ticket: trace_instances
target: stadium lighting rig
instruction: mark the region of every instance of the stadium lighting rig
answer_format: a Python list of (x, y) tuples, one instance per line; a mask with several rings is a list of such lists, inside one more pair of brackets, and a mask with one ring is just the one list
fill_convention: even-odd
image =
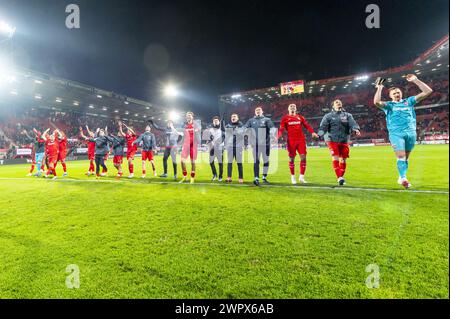
[(169, 114), (169, 120), (174, 121), (174, 122), (178, 120), (180, 117), (180, 115), (175, 111), (171, 111)]
[(179, 95), (179, 92), (176, 86), (172, 84), (168, 84), (164, 89), (164, 95), (169, 98), (171, 98), (175, 97)]
[(12, 38), (13, 37), (16, 30), (17, 29), (4, 21), (0, 21), (0, 33), (8, 38)]

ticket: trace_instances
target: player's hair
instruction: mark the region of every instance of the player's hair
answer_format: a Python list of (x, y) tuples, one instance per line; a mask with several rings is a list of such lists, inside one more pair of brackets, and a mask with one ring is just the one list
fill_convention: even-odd
[(231, 116), (236, 115), (239, 119), (239, 115), (236, 113), (232, 113)]
[(186, 113), (186, 115), (191, 114), (192, 116), (193, 117), (194, 117), (194, 113), (190, 111)]
[(220, 121), (220, 117), (218, 116), (214, 116), (212, 119), (212, 121), (216, 120), (216, 119)]
[(255, 112), (258, 108), (259, 109), (263, 110), (262, 106), (258, 106), (255, 108)]
[(333, 106), (336, 101), (340, 101), (341, 103), (342, 104), (343, 104), (341, 100), (340, 99), (336, 99), (332, 101), (331, 105)]
[(291, 107), (292, 105), (296, 107), (296, 104), (292, 103), (291, 105), (290, 103), (288, 107)]

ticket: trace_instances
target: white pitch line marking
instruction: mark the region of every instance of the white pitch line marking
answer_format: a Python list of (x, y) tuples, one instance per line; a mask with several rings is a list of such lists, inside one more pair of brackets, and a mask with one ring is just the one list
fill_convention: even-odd
[[(268, 188), (282, 188), (310, 190), (315, 189), (345, 191), (355, 191), (382, 192), (418, 193), (450, 195), (448, 191), (422, 190), (412, 190), (377, 188), (351, 187), (327, 186), (320, 186), (306, 185), (302, 186), (298, 185), (295, 186), (291, 185), (281, 185), (271, 184), (269, 185), (264, 185), (260, 186), (261, 189)], [(69, 177), (64, 178), (60, 178), (56, 180), (49, 179), (49, 181), (60, 182), (87, 183), (111, 183), (128, 182), (140, 184), (144, 184), (144, 181), (136, 179), (128, 179), (124, 177), (120, 180), (98, 179), (73, 179)], [(213, 183), (197, 182), (193, 184), (188, 183), (180, 184), (177, 181), (171, 182), (154, 181), (149, 179), (148, 185), (156, 184), (161, 185), (174, 185), (205, 186), (228, 187), (245, 187), (258, 188), (250, 184), (239, 184)], [(43, 180), (45, 179), (22, 178), (0, 178), (0, 181), (5, 180), (16, 180), (20, 181), (25, 180)]]

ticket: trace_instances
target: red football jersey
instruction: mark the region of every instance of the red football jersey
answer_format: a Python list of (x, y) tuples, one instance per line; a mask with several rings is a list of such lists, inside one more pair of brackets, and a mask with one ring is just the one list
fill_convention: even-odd
[(128, 152), (132, 151), (136, 151), (137, 149), (137, 145), (132, 143), (137, 139), (137, 135), (136, 134), (128, 133), (125, 136), (127, 143), (127, 150)]
[(59, 140), (59, 152), (64, 153), (67, 151), (67, 143), (68, 141), (66, 136), (63, 137), (63, 138)]
[(288, 140), (304, 140), (305, 138), (302, 127), (305, 127), (310, 133), (314, 133), (313, 129), (304, 117), (300, 115), (286, 115), (281, 119), (280, 127), (278, 133), (278, 139), (282, 136), (285, 130), (287, 130)]
[(46, 144), (46, 154), (50, 157), (54, 157), (58, 155), (59, 147), (59, 143), (55, 140), (56, 141), (52, 141), (49, 139), (47, 139)]
[(185, 138), (184, 143), (185, 144), (187, 145), (195, 143), (194, 142), (194, 133), (195, 129), (193, 124), (186, 123), (184, 131), (184, 136), (190, 136), (187, 138)]
[(93, 154), (95, 153), (95, 149), (96, 143), (91, 141), (88, 141), (88, 154)]

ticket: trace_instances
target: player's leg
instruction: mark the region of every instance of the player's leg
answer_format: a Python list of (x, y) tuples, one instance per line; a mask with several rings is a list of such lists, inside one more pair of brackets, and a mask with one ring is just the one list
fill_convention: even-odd
[(328, 145), (332, 159), (332, 163), (333, 169), (335, 171), (336, 177), (338, 178), (338, 182), (342, 177), (342, 172), (339, 165), (339, 151), (337, 143), (333, 142), (327, 142)]
[(148, 156), (148, 158), (150, 162), (152, 168), (153, 174), (156, 178), (157, 175), (156, 168), (155, 164), (154, 159), (153, 151), (149, 151)]
[(107, 174), (108, 170), (106, 165), (105, 162), (105, 156), (100, 156), (100, 166), (102, 167), (102, 171), (101, 176), (107, 176)]
[(291, 182), (292, 184), (296, 184), (295, 170), (295, 166), (296, 148), (294, 143), (293, 143), (288, 139), (286, 146), (287, 148), (288, 153), (289, 161), (288, 163), (291, 176)]
[(241, 148), (236, 147), (235, 150), (235, 156), (237, 164), (238, 169), (238, 173), (239, 183), (241, 184), (244, 182), (243, 179), (244, 178), (243, 173), (243, 149)]
[(45, 153), (37, 153), (35, 156), (35, 160), (37, 168), (37, 172), (36, 172), (35, 176), (39, 176), (41, 175), (42, 163), (43, 158), (44, 154)]
[(218, 160), (219, 172), (219, 182), (221, 182), (223, 178), (223, 150), (219, 148), (217, 151), (216, 156)]
[[(106, 162), (108, 160), (109, 154), (108, 152), (107, 154), (105, 154), (103, 158), (103, 162)], [(107, 169), (105, 169), (102, 165), (102, 174), (106, 174), (107, 173)]]
[(130, 151), (128, 152), (127, 153), (127, 158), (128, 164), (129, 174), (128, 178), (133, 178), (134, 176), (134, 162), (133, 164), (134, 156), (134, 152)]
[(406, 176), (408, 168), (407, 158), (406, 153), (406, 135), (402, 134), (403, 135), (397, 134), (390, 134), (389, 137), (390, 141), (395, 153), (397, 160), (397, 168), (399, 175), (398, 184), (402, 185), (406, 188), (409, 188), (411, 186)]
[(146, 176), (146, 163), (147, 159), (149, 159), (148, 155), (149, 155), (147, 151), (142, 151), (141, 154), (142, 171), (142, 175), (141, 178), (145, 178)]
[(259, 186), (259, 182), (260, 160), (260, 154), (258, 145), (255, 145), (253, 148), (253, 152), (254, 170), (254, 184), (257, 186)]
[(196, 166), (197, 152), (197, 148), (196, 146), (192, 146), (190, 151), (191, 169), (191, 176), (190, 183), (193, 184), (195, 179), (196, 171)]
[(166, 147), (164, 151), (163, 158), (163, 173), (160, 177), (164, 178), (167, 177), (168, 164), (167, 166), (168, 159), (170, 155), (170, 148)]
[(212, 181), (215, 181), (217, 178), (217, 171), (215, 165), (215, 150), (213, 147), (210, 151), (209, 156), (209, 163), (211, 168), (212, 174), (213, 176)]
[(33, 176), (33, 172), (36, 165), (36, 154), (33, 155), (32, 153), (32, 161), (30, 169), (28, 174), (26, 175), (29, 176)]
[(182, 147), (181, 158), (181, 162), (182, 174), (183, 176), (180, 182), (181, 183), (185, 182), (187, 179), (187, 167), (186, 162), (188, 158), (190, 153), (190, 149), (189, 146), (184, 146)]
[(234, 160), (236, 156), (235, 151), (236, 151), (235, 148), (231, 147), (228, 146), (226, 150), (227, 152), (227, 182), (231, 182), (232, 180), (233, 161)]
[(296, 150), (300, 157), (300, 172), (299, 179), (300, 183), (307, 183), (305, 179), (305, 176), (307, 164), (307, 153), (306, 142), (307, 141), (303, 140), (299, 142), (299, 143)]
[(267, 184), (269, 183), (267, 179), (268, 172), (269, 168), (270, 150), (270, 144), (266, 145), (264, 146), (266, 147), (262, 147), (262, 151), (263, 163), (263, 181), (266, 185)]
[(177, 147), (174, 147), (170, 148), (170, 154), (172, 161), (173, 167), (174, 179), (177, 179)]

